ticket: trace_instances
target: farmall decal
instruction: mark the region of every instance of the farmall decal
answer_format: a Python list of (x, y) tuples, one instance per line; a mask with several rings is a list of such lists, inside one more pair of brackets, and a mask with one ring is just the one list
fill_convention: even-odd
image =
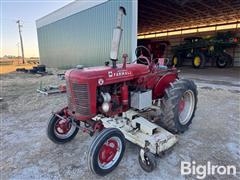
[(125, 70), (121, 70), (116, 72), (108, 71), (108, 77), (110, 78), (114, 77), (118, 77), (132, 75), (132, 72), (130, 71)]

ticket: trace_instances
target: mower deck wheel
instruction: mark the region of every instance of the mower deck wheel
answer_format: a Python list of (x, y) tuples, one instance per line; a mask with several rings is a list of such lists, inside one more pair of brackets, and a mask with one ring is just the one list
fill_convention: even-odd
[(139, 155), (139, 163), (142, 169), (147, 172), (151, 172), (155, 169), (157, 165), (156, 161), (156, 157), (152, 153), (148, 151), (144, 152), (143, 148), (142, 150), (141, 148)]
[(94, 173), (98, 175), (103, 176), (109, 173), (115, 169), (117, 167), (121, 160), (125, 151), (125, 138), (122, 132), (119, 130), (115, 128), (106, 128), (99, 133), (93, 141), (88, 152), (88, 163), (90, 170)]

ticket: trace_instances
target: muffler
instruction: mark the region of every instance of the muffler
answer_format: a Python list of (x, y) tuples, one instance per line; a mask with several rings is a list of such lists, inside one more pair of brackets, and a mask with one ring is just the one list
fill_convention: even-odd
[(119, 10), (117, 18), (117, 25), (115, 29), (114, 27), (112, 41), (111, 47), (110, 58), (112, 62), (112, 67), (114, 68), (118, 67), (116, 65), (116, 62), (118, 59), (119, 50), (121, 38), (123, 29), (122, 30), (122, 25), (123, 15), (126, 15), (126, 11), (124, 7), (119, 7)]

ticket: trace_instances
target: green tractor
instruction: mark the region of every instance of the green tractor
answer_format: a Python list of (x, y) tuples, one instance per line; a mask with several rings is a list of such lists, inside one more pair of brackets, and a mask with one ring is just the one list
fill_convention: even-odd
[(172, 65), (179, 66), (177, 67), (182, 66), (184, 61), (189, 60), (192, 62), (192, 66), (195, 68), (203, 68), (207, 62), (210, 62), (213, 67), (216, 64), (217, 67), (222, 68), (229, 67), (233, 65), (233, 58), (227, 52), (226, 54), (226, 49), (235, 47), (239, 44), (240, 40), (240, 38), (235, 36), (235, 34), (230, 32), (226, 32), (228, 33), (219, 33), (215, 36), (210, 38), (195, 37), (185, 38), (183, 43), (179, 45), (175, 46), (174, 45), (172, 49), (174, 56), (173, 54), (172, 61)]

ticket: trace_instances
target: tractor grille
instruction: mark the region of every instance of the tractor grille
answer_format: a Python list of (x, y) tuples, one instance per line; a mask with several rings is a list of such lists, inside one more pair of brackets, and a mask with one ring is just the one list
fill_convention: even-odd
[[(70, 84), (68, 81), (67, 84), (67, 89), (68, 103), (69, 109), (76, 111), (76, 113), (78, 113), (81, 115), (86, 115), (84, 116), (90, 115), (90, 106), (89, 93), (89, 89), (87, 84), (80, 84), (73, 82)], [(72, 89), (72, 91), (69, 90)], [(71, 86), (71, 88), (69, 87)]]
[(71, 90), (70, 85), (70, 84), (69, 80), (66, 79), (66, 90), (67, 94), (68, 108), (72, 110), (73, 110), (72, 98), (70, 88)]

